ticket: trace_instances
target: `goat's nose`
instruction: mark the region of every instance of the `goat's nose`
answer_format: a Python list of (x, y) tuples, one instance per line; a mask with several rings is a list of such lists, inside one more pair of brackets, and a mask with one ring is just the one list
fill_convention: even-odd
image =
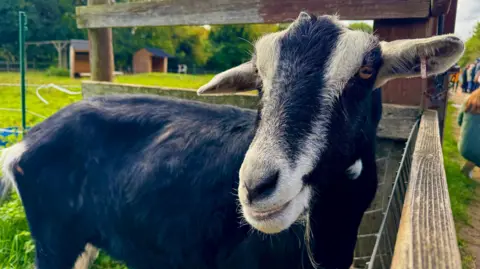
[(250, 205), (254, 201), (263, 199), (267, 197), (273, 193), (277, 185), (279, 176), (279, 172), (276, 172), (266, 177), (259, 181), (250, 181), (245, 183), (245, 187), (247, 192), (247, 198)]

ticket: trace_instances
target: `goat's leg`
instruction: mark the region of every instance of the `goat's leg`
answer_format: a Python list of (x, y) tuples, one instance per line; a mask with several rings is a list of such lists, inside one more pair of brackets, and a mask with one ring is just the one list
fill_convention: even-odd
[(50, 229), (43, 229), (41, 234), (38, 233), (32, 234), (35, 241), (36, 251), (36, 269), (72, 269), (74, 266), (77, 259), (85, 249), (86, 242), (75, 236), (75, 234), (65, 230), (49, 228)]
[(87, 244), (85, 248), (85, 250), (78, 258), (75, 264), (74, 269), (89, 269), (91, 265), (92, 265), (98, 256), (99, 250), (92, 245), (91, 244)]

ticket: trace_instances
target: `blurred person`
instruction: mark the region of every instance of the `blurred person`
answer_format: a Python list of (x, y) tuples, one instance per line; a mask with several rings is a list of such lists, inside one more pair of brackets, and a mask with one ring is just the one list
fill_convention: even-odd
[(475, 90), (479, 88), (480, 86), (480, 57), (476, 59), (475, 69), (474, 71), (473, 88)]
[(451, 72), (449, 73), (453, 73), (451, 75), (450, 81), (452, 89), (452, 93), (453, 91), (454, 93), (457, 91), (459, 83), (461, 71), (460, 67), (457, 63), (455, 66), (451, 68)]
[(473, 92), (473, 81), (475, 74), (475, 64), (469, 64), (467, 68), (466, 69), (466, 77), (467, 87), (466, 92), (469, 93)]
[(472, 178), (472, 173), (475, 167), (480, 166), (480, 91), (474, 91), (467, 99), (462, 106), (458, 118), (458, 123), (461, 128), (458, 146), (459, 152), (466, 161), (462, 168), (462, 172), (467, 176)]
[(463, 69), (461, 77), (461, 84), (462, 92), (465, 93), (467, 92), (468, 84), (467, 77), (467, 73), (468, 65), (463, 68)]

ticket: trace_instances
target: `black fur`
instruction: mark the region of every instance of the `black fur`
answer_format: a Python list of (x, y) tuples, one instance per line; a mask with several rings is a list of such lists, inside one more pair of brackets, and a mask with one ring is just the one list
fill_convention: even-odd
[(17, 174), (16, 178), (33, 236), (36, 241), (40, 268), (69, 268), (85, 243), (90, 242), (106, 251), (114, 257), (123, 260), (133, 268), (265, 268), (269, 266), (276, 268), (300, 268), (303, 246), (299, 243), (303, 235), (301, 226), (271, 238), (250, 232), (247, 226), (240, 227), (234, 193), (238, 183), (238, 171), (248, 146), (253, 137), (253, 123), (256, 112), (230, 107), (212, 106), (199, 103), (144, 96), (122, 97), (95, 98), (74, 104), (60, 111), (30, 131), (25, 140), (28, 148), (18, 165), (25, 171), (24, 176)]
[[(238, 185), (238, 172), (246, 152), (255, 134), (255, 121), (263, 119), (253, 111), (226, 106), (209, 105), (197, 102), (148, 96), (112, 96), (93, 98), (68, 106), (32, 129), (25, 138), (27, 150), (18, 162), (24, 173), (16, 173), (15, 177), (36, 246), (38, 269), (69, 269), (88, 242), (100, 247), (113, 257), (124, 261), (132, 268), (222, 268), (227, 269), (312, 268), (307, 256), (303, 226), (298, 224), (275, 236), (265, 236), (239, 225), (240, 217), (235, 195)], [(316, 194), (310, 207), (309, 222), (312, 232), (313, 257), (324, 268), (347, 269), (351, 265), (358, 227), (364, 212), (374, 197), (377, 181), (375, 162), (375, 143), (376, 129), (381, 113), (380, 91), (372, 92), (374, 76), (369, 80), (352, 79), (335, 106), (328, 134), (328, 146), (315, 170), (304, 178), (305, 183), (314, 186)], [(292, 140), (310, 127), (311, 117), (299, 110), (291, 114), (303, 117), (298, 124), (294, 118), (289, 119)], [(362, 159), (364, 169), (357, 179), (351, 180), (344, 171), (358, 159)], [(294, 86), (304, 94), (299, 98), (312, 99), (319, 92), (307, 90), (312, 84), (308, 83)], [(377, 69), (382, 63), (375, 50), (366, 59)], [(298, 103), (310, 113), (316, 113), (315, 103)], [(322, 69), (322, 63), (313, 62), (312, 70)], [(312, 73), (298, 79), (311, 80)], [(312, 23), (326, 23), (321, 19), (315, 18)]]
[[(146, 96), (126, 97), (111, 96), (82, 101), (65, 108), (32, 129), (25, 139), (28, 148), (19, 163), (25, 175), (16, 174), (16, 179), (33, 237), (36, 241), (39, 269), (69, 268), (86, 243), (90, 242), (134, 268), (300, 268), (310, 268), (303, 242), (304, 228), (299, 225), (276, 236), (263, 236), (256, 232), (250, 233), (247, 226), (240, 226), (235, 194), (238, 183), (238, 171), (253, 134), (255, 112), (226, 106), (215, 106), (193, 102)], [(316, 260), (326, 265), (335, 264), (345, 257), (343, 264), (351, 264), (351, 249), (355, 241), (350, 238), (343, 241), (336, 238), (349, 231), (356, 235), (355, 223), (344, 220), (359, 216), (341, 213), (341, 208), (351, 206), (350, 201), (362, 208), (368, 203), (357, 203), (372, 186), (364, 185), (377, 175), (363, 175), (355, 181), (339, 180), (335, 186), (325, 189), (326, 209), (315, 207), (311, 217), (315, 224), (332, 226), (327, 230), (314, 232), (317, 249)], [(345, 241), (351, 242), (346, 251), (342, 251)], [(160, 141), (164, 133), (170, 134)], [(361, 215), (364, 211), (358, 210), (357, 215)]]

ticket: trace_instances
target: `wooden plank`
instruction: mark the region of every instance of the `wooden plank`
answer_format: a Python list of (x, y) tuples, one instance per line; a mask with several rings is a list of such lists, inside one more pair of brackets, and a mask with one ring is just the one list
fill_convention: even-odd
[[(454, 33), (455, 27), (456, 18), (457, 10), (458, 0), (451, 0), (450, 7), (447, 13), (444, 17), (444, 34)], [(442, 109), (439, 112), (440, 128), (441, 132), (442, 142), (443, 143), (444, 132), (445, 124), (446, 112), (447, 114), (448, 99), (449, 95), (447, 93), (445, 96), (445, 100), (442, 105)], [(444, 85), (444, 90), (448, 88), (448, 83), (451, 74), (449, 74), (445, 80)], [(454, 70), (452, 67), (451, 72), (458, 72), (458, 70)]]
[[(215, 96), (198, 96), (195, 89), (170, 88), (166, 87), (159, 87), (140, 85), (111, 83), (107, 82), (87, 81), (82, 81), (82, 93), (84, 98), (101, 95), (118, 94), (151, 94), (191, 100), (195, 100), (210, 103), (232, 105), (245, 108), (256, 109), (258, 105), (258, 98), (255, 94), (249, 93), (240, 93), (235, 95)], [(383, 117), (379, 125), (378, 136), (382, 138), (404, 141), (408, 138), (409, 133), (416, 120), (418, 112), (418, 108), (414, 107), (383, 104)]]
[(406, 141), (409, 135), (411, 130), (414, 125), (416, 120), (419, 115), (419, 111), (418, 107), (414, 106), (410, 106), (390, 104), (383, 104), (382, 119), (379, 124), (378, 128), (378, 132), (382, 134), (382, 137), (394, 140), (399, 140)]
[[(109, 28), (99, 28), (97, 29), (89, 29), (88, 31), (90, 54), (89, 52), (90, 62), (90, 70), (92, 75), (91, 78), (92, 80), (101, 81), (113, 81), (114, 61), (113, 51), (112, 36), (112, 30)], [(88, 4), (92, 7), (104, 4), (109, 4), (111, 0), (88, 0)]]
[(430, 13), (430, 0), (344, 0), (340, 1), (336, 0), (206, 0), (202, 1), (196, 0), (156, 0), (147, 2), (120, 3), (113, 5), (104, 5), (80, 7), (76, 7), (77, 23), (78, 28), (134, 27), (139, 26), (193, 25), (220, 24), (271, 23), (290, 22), (296, 18), (300, 11), (304, 10), (318, 14), (331, 14), (336, 13), (340, 15), (341, 19), (350, 20), (397, 18), (427, 18)]
[(451, 0), (431, 0), (431, 15), (437, 17), (448, 12), (451, 5)]
[(101, 95), (122, 94), (151, 94), (183, 99), (194, 100), (216, 104), (223, 104), (232, 105), (245, 108), (254, 109), (257, 107), (258, 101), (258, 97), (253, 94), (242, 94), (219, 96), (198, 96), (195, 89), (184, 89), (178, 88), (158, 87), (141, 85), (127, 84), (120, 84), (104, 82), (86, 81), (82, 81), (82, 93), (84, 98)]
[(454, 269), (461, 268), (461, 263), (454, 224), (443, 162), (443, 156), (440, 141), (437, 112), (432, 110), (426, 110), (422, 118), (413, 155), (411, 172), (400, 225), (391, 269), (422, 269), (426, 268), (445, 269)]

